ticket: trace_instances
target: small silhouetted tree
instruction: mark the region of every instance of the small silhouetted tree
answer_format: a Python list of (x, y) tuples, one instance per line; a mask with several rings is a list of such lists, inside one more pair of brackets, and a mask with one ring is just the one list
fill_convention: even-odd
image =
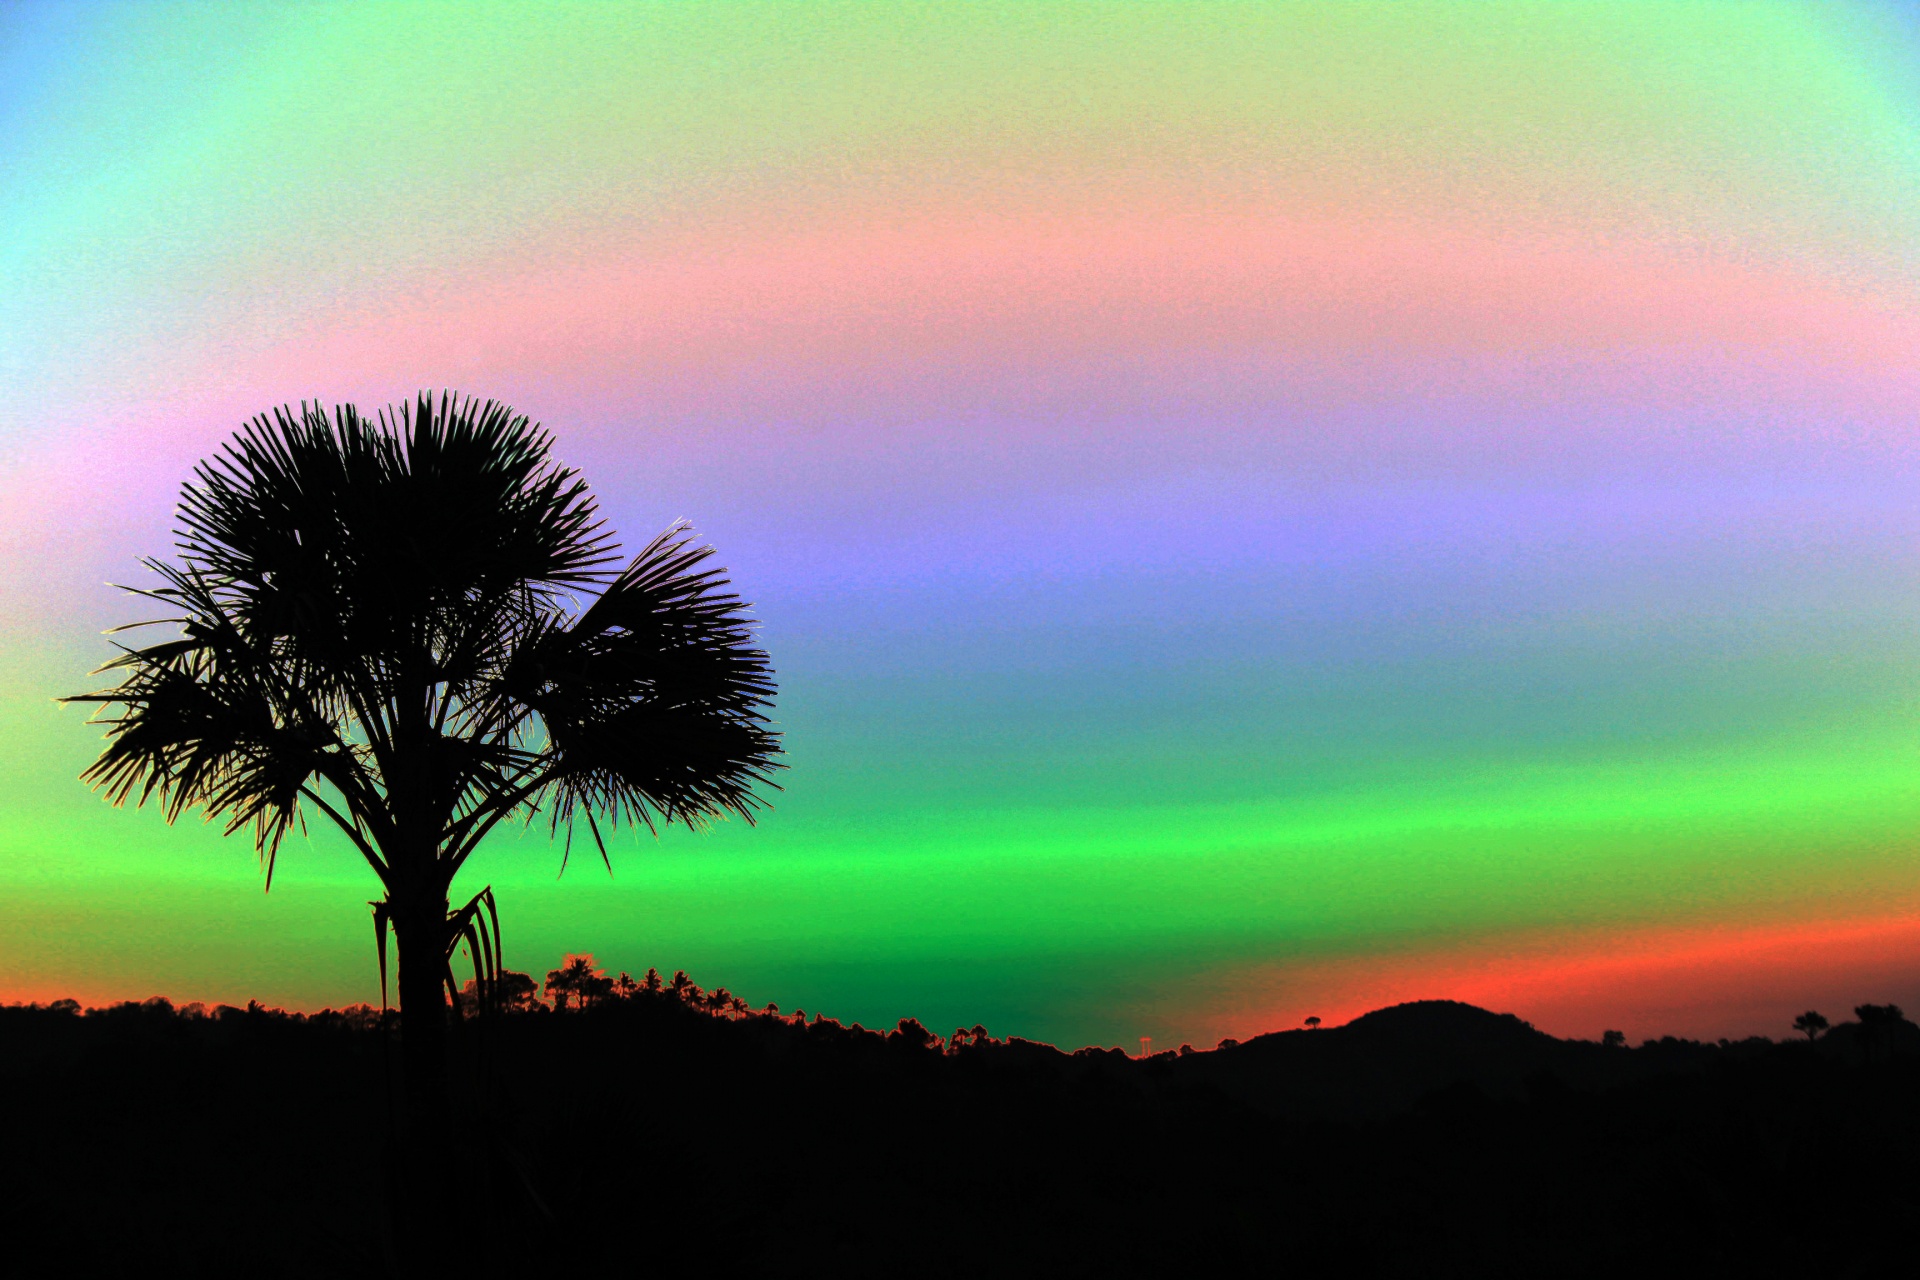
[(945, 1048), (939, 1037), (928, 1030), (917, 1018), (902, 1018), (898, 1023), (895, 1030), (887, 1034), (887, 1039), (911, 1048), (941, 1051)]
[(1829, 1021), (1817, 1011), (1809, 1010), (1797, 1016), (1792, 1025), (1794, 1030), (1805, 1035), (1810, 1042), (1818, 1038), (1820, 1034), (1829, 1028)]
[(1891, 1052), (1893, 1030), (1903, 1019), (1903, 1012), (1899, 1006), (1892, 1004), (1880, 1005), (1864, 1004), (1855, 1008), (1854, 1012), (1859, 1024), (1863, 1053), (1870, 1057), (1877, 1051)]
[(1607, 1048), (1624, 1048), (1626, 1044), (1626, 1037), (1623, 1031), (1615, 1029), (1610, 1029), (1603, 1032), (1602, 1045)]
[(529, 1012), (539, 1007), (538, 990), (535, 980), (528, 974), (502, 969), (499, 981), (499, 999), (501, 1008), (508, 1012)]
[(956, 1053), (965, 1048), (988, 1046), (996, 1043), (987, 1029), (983, 1024), (977, 1024), (971, 1028), (957, 1028), (947, 1042), (946, 1053)]
[(1309, 1016), (1304, 1021), (1304, 1026), (1310, 1030), (1317, 1029), (1321, 1024), (1322, 1020), (1317, 1016)]
[[(493, 991), (496, 1008), (503, 1013), (514, 1014), (526, 1013), (541, 1007), (539, 999), (539, 986), (530, 975), (504, 969), (499, 972)], [(480, 982), (470, 978), (460, 992), (460, 1006), (464, 1012), (478, 1012), (481, 1006)]]
[(598, 1005), (612, 999), (615, 991), (615, 979), (597, 971), (583, 984), (582, 994), (588, 1007)]
[(561, 967), (548, 973), (544, 985), (544, 994), (553, 1004), (555, 1011), (563, 1013), (568, 1011), (570, 1004), (576, 1004), (575, 997), (580, 975), (575, 969), (576, 957), (566, 957)]
[(570, 998), (577, 1010), (584, 1010), (610, 997), (616, 984), (600, 970), (591, 954), (564, 956), (562, 967), (547, 974), (545, 987), (547, 995), (554, 999), (556, 1010), (565, 1012)]

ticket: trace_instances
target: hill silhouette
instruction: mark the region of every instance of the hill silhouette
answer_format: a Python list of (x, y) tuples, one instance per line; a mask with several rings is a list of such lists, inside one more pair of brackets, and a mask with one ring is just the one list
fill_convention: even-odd
[(1370, 1012), (1344, 1026), (1272, 1033), (1207, 1053), (1196, 1053), (1169, 1063), (1175, 1077), (1205, 1084), (1272, 1115), (1301, 1119), (1341, 1119), (1390, 1114), (1411, 1106), (1418, 1098), (1437, 1089), (1466, 1082), (1494, 1094), (1511, 1094), (1530, 1076), (1552, 1067), (1577, 1068), (1587, 1046), (1556, 1040), (1514, 1017), (1451, 1001), (1421, 1001)]
[[(1817, 1268), (1821, 1274), (1867, 1274), (1900, 1254), (1920, 1195), (1920, 1028), (1898, 1019), (1865, 1043), (1860, 1025), (1844, 1022), (1813, 1043), (1663, 1041), (1630, 1048), (1554, 1039), (1511, 1017), (1444, 1001), (1399, 1005), (1339, 1027), (1267, 1035), (1217, 1050), (1137, 1058), (967, 1032), (942, 1040), (910, 1020), (887, 1032), (745, 1011), (737, 1002), (641, 989), (565, 1013), (530, 1011), (459, 1036), (461, 1144), (449, 1167), (465, 1223), (449, 1267), (467, 1275), (750, 1273), (1093, 1274), (1124, 1268), (1355, 1271), (1362, 1274), (1595, 1274), (1617, 1270)], [(71, 1006), (0, 1008), (11, 1157), (0, 1170), (0, 1221), (14, 1257), (69, 1274), (152, 1271), (171, 1261), (203, 1274), (394, 1275), (380, 1216), (387, 1059), (379, 1013), (365, 1009), (300, 1017), (254, 1007), (194, 1014), (151, 1002), (83, 1012)]]
[[(1408, 1003), (1370, 1012), (1341, 1027), (1272, 1033), (1213, 1051), (1175, 1058), (1166, 1065), (1174, 1079), (1206, 1085), (1273, 1116), (1299, 1120), (1339, 1120), (1383, 1117), (1411, 1108), (1424, 1097), (1443, 1090), (1476, 1090), (1492, 1098), (1516, 1098), (1544, 1079), (1584, 1091), (1612, 1088), (1670, 1073), (1703, 1070), (1730, 1053), (1776, 1047), (1764, 1039), (1741, 1048), (1669, 1039), (1632, 1050), (1549, 1036), (1511, 1014), (1498, 1014), (1456, 1001), (1434, 1000)], [(1857, 1023), (1844, 1023), (1828, 1032), (1816, 1052), (1859, 1054)], [(1920, 1028), (1902, 1020), (1895, 1034), (1901, 1052), (1920, 1052)]]

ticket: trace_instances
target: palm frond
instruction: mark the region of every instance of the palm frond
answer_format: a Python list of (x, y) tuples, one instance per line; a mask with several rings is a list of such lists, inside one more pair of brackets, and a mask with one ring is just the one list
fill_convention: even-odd
[(774, 785), (780, 738), (767, 721), (774, 691), (770, 658), (754, 644), (745, 603), (731, 591), (723, 570), (705, 567), (714, 551), (694, 545), (690, 531), (678, 524), (653, 540), (573, 624), (541, 634), (518, 670), (538, 676), (538, 684), (515, 691), (537, 714), (551, 744), (553, 763), (543, 796), (555, 825), (565, 825), (580, 811), (652, 829), (657, 821), (699, 827), (730, 812), (750, 822), (763, 802), (753, 788)]
[(286, 687), (281, 674), (259, 659), (193, 575), (167, 570), (175, 585), (161, 589), (187, 608), (186, 637), (138, 649), (126, 648), (100, 670), (124, 672), (118, 686), (68, 700), (99, 705), (94, 721), (108, 726), (108, 746), (81, 777), (115, 804), (158, 802), (167, 821), (174, 822), (187, 808), (204, 808), (209, 818), (225, 815), (227, 834), (252, 824), (255, 846), (271, 876), (274, 857), (286, 832), (299, 821), (301, 789), (340, 745), (325, 716)]

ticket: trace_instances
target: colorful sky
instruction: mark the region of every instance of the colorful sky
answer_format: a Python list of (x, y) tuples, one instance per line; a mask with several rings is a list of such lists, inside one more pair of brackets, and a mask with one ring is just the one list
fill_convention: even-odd
[(105, 805), (76, 781), (100, 737), (53, 697), (88, 687), (143, 554), (165, 553), (180, 480), (249, 415), (303, 397), (375, 406), (440, 386), (505, 399), (549, 426), (631, 546), (681, 516), (715, 544), (760, 616), (781, 677), (788, 785), (762, 826), (627, 842), (566, 872), (543, 834), (501, 835), (471, 873), (502, 895), (509, 965), (544, 972), (568, 949), (875, 1026), (906, 1016), (1071, 1044), (1208, 1043), (1425, 996), (1471, 999), (1564, 1035), (1784, 1035), (1795, 1012), (1920, 996), (1920, 25), (1896, 6), (1813, 4), (138, 5), (12, 3), (0, 22), (0, 997), (250, 999), (308, 1008), (377, 998), (365, 867), (324, 834), (288, 847), (269, 895), (247, 842)]

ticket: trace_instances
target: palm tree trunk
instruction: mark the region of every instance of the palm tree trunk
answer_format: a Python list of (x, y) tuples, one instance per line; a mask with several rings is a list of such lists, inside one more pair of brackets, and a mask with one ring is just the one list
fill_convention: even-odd
[(397, 904), (393, 915), (398, 956), (403, 1078), (409, 1131), (435, 1137), (444, 1131), (448, 1111), (447, 1082), (448, 1019), (445, 986), (448, 907), (443, 893), (435, 900), (433, 895), (421, 895), (422, 901)]
[(448, 1089), (448, 1020), (444, 981), (446, 970), (447, 901), (444, 892), (394, 900), (392, 916), (399, 967), (401, 1060), (404, 1107), (403, 1131), (398, 1137), (399, 1179), (396, 1225), (402, 1257), (414, 1262), (431, 1256), (434, 1227), (440, 1216), (440, 1181), (450, 1124)]

